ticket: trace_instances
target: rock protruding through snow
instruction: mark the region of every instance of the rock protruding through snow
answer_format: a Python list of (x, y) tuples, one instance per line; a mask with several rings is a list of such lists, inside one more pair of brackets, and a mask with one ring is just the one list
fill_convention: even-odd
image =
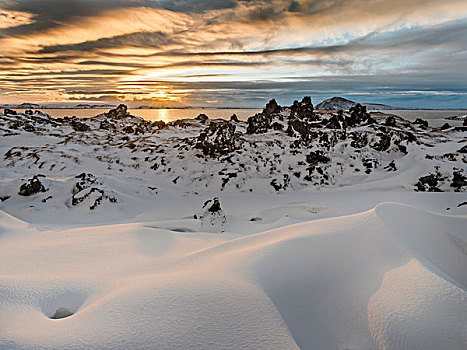
[(216, 196), (213, 200), (208, 200), (204, 203), (202, 208), (199, 212), (194, 215), (194, 218), (200, 220), (201, 224), (200, 230), (207, 232), (223, 232), (223, 226), (226, 222), (226, 217), (222, 209), (218, 198)]

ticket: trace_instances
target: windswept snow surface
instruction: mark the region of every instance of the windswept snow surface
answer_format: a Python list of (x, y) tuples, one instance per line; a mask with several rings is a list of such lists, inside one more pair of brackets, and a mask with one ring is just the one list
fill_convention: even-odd
[[(100, 127), (106, 116), (82, 122), (52, 120), (43, 114), (1, 115), (0, 166), (0, 349), (403, 349), (467, 349), (467, 199), (465, 193), (465, 135), (462, 129), (443, 131), (375, 117), (377, 125), (349, 127), (347, 135), (357, 134), (353, 147), (344, 132), (341, 139), (332, 139), (333, 131), (311, 130), (330, 134), (331, 143), (298, 140), (278, 129), (261, 134), (244, 134), (246, 123), (237, 123), (236, 144), (228, 142), (234, 128), (221, 124), (213, 128), (199, 121), (184, 121), (159, 130), (129, 115), (112, 121), (119, 130), (132, 126), (132, 130), (111, 132)], [(401, 140), (404, 124), (417, 141)], [(391, 138), (382, 142), (381, 126)], [(290, 141), (311, 142), (290, 148)], [(362, 146), (360, 136), (371, 140)]]

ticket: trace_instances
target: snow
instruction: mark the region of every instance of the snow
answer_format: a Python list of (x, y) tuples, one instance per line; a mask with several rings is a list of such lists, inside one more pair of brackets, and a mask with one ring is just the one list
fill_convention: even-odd
[[(293, 149), (285, 132), (276, 130), (247, 136), (245, 123), (236, 122), (236, 139), (242, 146), (238, 153), (227, 147), (212, 148), (215, 155), (206, 155), (194, 146), (207, 124), (189, 120), (155, 131), (140, 119), (114, 121), (119, 130), (130, 125), (142, 133), (106, 131), (98, 128), (105, 115), (84, 121), (91, 129), (80, 133), (67, 122), (54, 121), (39, 113), (18, 116), (1, 115), (0, 172), (0, 349), (354, 349), (465, 349), (467, 345), (467, 211), (465, 186), (451, 187), (454, 172), (466, 172), (463, 130), (424, 129), (397, 119), (395, 127), (387, 127), (391, 138), (390, 147), (380, 152), (371, 147), (385, 118), (376, 116), (379, 127), (357, 126), (346, 131), (366, 133), (370, 141), (360, 149), (350, 145), (351, 138), (329, 144), (314, 142)], [(416, 192), (416, 184), (421, 177), (441, 173), (436, 189), (445, 192)], [(46, 190), (19, 196), (20, 186), (38, 174)], [(405, 154), (397, 147), (399, 130), (413, 132), (418, 141), (399, 143), (407, 147)], [(313, 165), (312, 181), (292, 175)], [(35, 132), (9, 127), (18, 121), (32, 123)], [(362, 162), (363, 158), (375, 159), (367, 174)], [(316, 151), (320, 151), (331, 160), (319, 163)], [(383, 169), (393, 160), (396, 169)]]

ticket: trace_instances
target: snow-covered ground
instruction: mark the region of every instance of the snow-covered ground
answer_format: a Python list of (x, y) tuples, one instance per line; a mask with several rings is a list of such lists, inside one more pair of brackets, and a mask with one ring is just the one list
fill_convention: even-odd
[(165, 125), (128, 115), (123, 107), (91, 119), (53, 119), (39, 112), (15, 115), (10, 110), (0, 116), (0, 349), (467, 349), (467, 155), (465, 128), (433, 128), (387, 115), (358, 109), (348, 112), (314, 112), (306, 99), (288, 109), (271, 103), (247, 123), (236, 121), (184, 120)]

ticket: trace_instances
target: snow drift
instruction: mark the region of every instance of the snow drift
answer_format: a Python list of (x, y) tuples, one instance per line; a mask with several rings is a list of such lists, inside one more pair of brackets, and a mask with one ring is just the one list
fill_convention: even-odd
[[(40, 226), (31, 227), (2, 213), (2, 230), (0, 264), (0, 348), (18, 349), (79, 348), (97, 349), (105, 347), (120, 349), (166, 348), (351, 349), (464, 349), (467, 341), (466, 271), (467, 267), (465, 226), (467, 218), (435, 214), (405, 205), (388, 203), (358, 214), (306, 222), (236, 238), (226, 234), (184, 233), (152, 228), (142, 224), (133, 224), (48, 230)], [(73, 315), (60, 319), (50, 319), (59, 308), (67, 308)]]

